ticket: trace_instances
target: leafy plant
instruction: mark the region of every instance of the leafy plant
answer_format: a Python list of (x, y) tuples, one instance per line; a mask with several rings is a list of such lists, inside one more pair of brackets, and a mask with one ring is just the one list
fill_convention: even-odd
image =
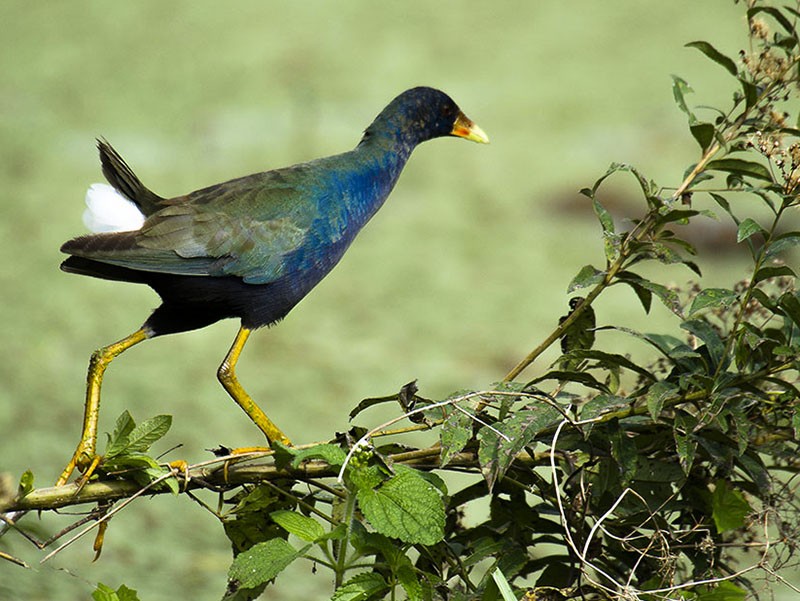
[[(25, 474), (17, 494), (3, 502), (7, 511), (47, 509), (93, 500), (109, 513), (113, 501), (139, 491), (185, 493), (218, 517), (234, 551), (224, 599), (255, 599), (292, 562), (302, 561), (333, 573), (333, 601), (389, 598), (466, 600), (673, 599), (716, 601), (758, 597), (792, 565), (800, 532), (797, 489), (800, 419), (800, 295), (790, 261), (800, 244), (800, 232), (786, 227), (800, 204), (800, 129), (796, 128), (800, 69), (799, 4), (784, 7), (752, 0), (745, 4), (750, 47), (731, 59), (705, 40), (688, 43), (731, 77), (733, 93), (729, 106), (694, 108), (688, 81), (673, 77), (673, 95), (698, 146), (698, 157), (675, 187), (662, 187), (631, 165), (615, 163), (590, 187), (583, 190), (599, 223), (604, 254), (596, 264), (584, 266), (568, 285), (569, 309), (550, 334), (501, 381), (482, 391), (460, 391), (438, 402), (422, 398), (413, 382), (394, 395), (360, 402), (350, 416), (356, 420), (377, 403), (399, 403), (400, 417), (370, 430), (359, 426), (325, 444), (222, 457), (182, 473), (145, 455), (170, 424), (164, 415), (137, 426), (126, 412), (118, 420), (96, 478), (66, 499), (62, 489), (34, 489), (32, 475)], [(679, 265), (701, 277), (694, 246), (681, 238), (675, 226), (719, 216), (735, 224), (737, 242), (747, 249), (752, 260), (749, 277), (728, 287), (704, 287), (701, 280), (680, 290), (666, 284), (645, 265)], [(650, 312), (654, 298), (675, 315), (678, 325), (669, 332), (641, 332), (623, 323), (600, 325), (592, 304), (610, 288), (623, 286)], [(641, 191), (641, 213), (623, 230), (598, 194), (611, 178), (632, 177)], [(530, 381), (520, 376), (559, 340), (562, 355)], [(650, 352), (647, 360), (636, 359), (620, 348), (619, 335)], [(408, 444), (410, 432), (430, 432), (427, 447)], [(129, 598), (101, 585), (96, 598)], [(216, 506), (201, 499), (199, 489), (210, 489), (219, 497)], [(708, 200), (715, 212), (697, 206)]]

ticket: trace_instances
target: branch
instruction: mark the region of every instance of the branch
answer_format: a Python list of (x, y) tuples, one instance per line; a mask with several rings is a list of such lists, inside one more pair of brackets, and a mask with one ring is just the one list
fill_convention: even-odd
[[(307, 461), (301, 467), (279, 469), (273, 464), (234, 463), (229, 457), (193, 466), (188, 470), (188, 479), (181, 473), (175, 471), (175, 477), (181, 481), (180, 493), (201, 489), (209, 489), (217, 492), (231, 490), (244, 484), (253, 484), (281, 479), (290, 479), (304, 481), (317, 478), (337, 477), (339, 469), (321, 461)], [(74, 483), (61, 486), (36, 489), (21, 497), (10, 500), (0, 508), (3, 513), (26, 511), (52, 510), (90, 503), (107, 503), (130, 497), (138, 493), (144, 487), (130, 480), (92, 481), (81, 487)], [(389, 455), (390, 463), (408, 465), (427, 470), (440, 468), (441, 447), (434, 446)], [(479, 469), (476, 452), (464, 451), (451, 458), (445, 468), (468, 469)], [(519, 454), (515, 461), (528, 465), (536, 463), (544, 464), (546, 457), (535, 454), (534, 458), (525, 452)], [(163, 486), (148, 491), (147, 495), (157, 495), (172, 492), (169, 488)], [(248, 461), (268, 455), (268, 453), (261, 453), (256, 456), (247, 456)], [(208, 463), (221, 464), (209, 469)]]

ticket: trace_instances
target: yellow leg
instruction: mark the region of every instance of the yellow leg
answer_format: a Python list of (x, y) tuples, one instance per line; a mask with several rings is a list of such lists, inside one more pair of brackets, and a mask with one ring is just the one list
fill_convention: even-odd
[[(127, 337), (94, 352), (90, 360), (87, 378), (86, 396), (84, 412), (83, 427), (80, 441), (72, 458), (63, 471), (55, 486), (60, 486), (65, 484), (76, 467), (89, 465), (91, 472), (99, 463), (96, 456), (96, 446), (98, 426), (101, 384), (105, 370), (114, 358), (129, 348), (148, 338), (147, 332), (142, 328)], [(83, 478), (87, 480), (91, 473), (88, 469)]]
[(235, 368), (243, 348), (250, 334), (251, 330), (242, 326), (239, 330), (235, 339), (229, 351), (218, 370), (218, 378), (224, 388), (233, 399), (245, 412), (251, 420), (265, 435), (270, 442), (278, 441), (284, 444), (291, 444), (289, 439), (267, 416), (243, 388), (236, 377)]

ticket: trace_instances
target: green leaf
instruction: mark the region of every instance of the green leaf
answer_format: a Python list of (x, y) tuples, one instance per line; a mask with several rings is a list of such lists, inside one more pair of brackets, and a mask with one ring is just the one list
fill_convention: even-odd
[(309, 549), (310, 544), (298, 551), (282, 538), (274, 538), (255, 545), (239, 554), (234, 560), (229, 569), (228, 574), (229, 588), (238, 589), (252, 589), (261, 585), (276, 577), (285, 568)]
[(697, 442), (692, 433), (693, 428), (696, 424), (696, 419), (685, 414), (678, 414), (675, 419), (675, 426), (673, 433), (680, 464), (685, 474), (689, 474), (694, 461), (697, 448)]
[(146, 452), (150, 447), (154, 443), (165, 435), (171, 426), (172, 418), (170, 415), (158, 415), (143, 422), (135, 427), (128, 435), (128, 444), (125, 450), (127, 453)]
[(322, 525), (314, 519), (303, 515), (294, 511), (286, 510), (278, 510), (270, 514), (271, 519), (285, 530), (290, 533), (307, 542), (315, 542), (324, 537), (326, 533)]
[(585, 265), (572, 280), (569, 285), (567, 291), (568, 294), (578, 289), (598, 284), (598, 283), (602, 282), (605, 276), (605, 272), (601, 271), (590, 265)]
[(689, 312), (690, 315), (694, 315), (695, 313), (707, 308), (722, 307), (729, 307), (737, 300), (738, 296), (733, 290), (718, 288), (708, 288), (700, 291), (693, 300)]
[(716, 587), (697, 592), (697, 596), (690, 598), (692, 601), (745, 601), (748, 592), (729, 581), (722, 581)]
[(689, 109), (685, 99), (686, 94), (694, 92), (691, 87), (684, 79), (672, 74), (673, 86), (672, 85), (674, 99), (677, 105), (689, 118), (689, 123), (693, 125), (696, 121), (696, 118), (691, 110)]
[(746, 109), (749, 109), (754, 106), (758, 99), (758, 90), (757, 86), (750, 82), (745, 79), (740, 78), (739, 83), (741, 84), (742, 90), (745, 100)]
[(473, 420), (470, 415), (458, 410), (454, 410), (448, 417), (441, 427), (440, 432), (441, 457), (440, 462), (441, 467), (445, 466), (452, 460), (454, 456), (461, 452), (472, 436)]
[(630, 401), (622, 397), (611, 394), (599, 394), (580, 407), (580, 420), (586, 420), (593, 419), (601, 415), (620, 410), (625, 408), (630, 407)]
[(381, 594), (389, 590), (389, 586), (382, 576), (375, 572), (365, 572), (354, 576), (337, 589), (332, 596), (331, 601), (365, 601), (376, 598)]
[(516, 596), (513, 592), (510, 585), (504, 575), (498, 567), (490, 573), (502, 597), (503, 601), (517, 601)]
[(790, 292), (786, 292), (780, 297), (778, 304), (780, 307), (792, 321), (795, 325), (800, 326), (800, 293), (794, 294)]
[(319, 459), (335, 467), (340, 467), (344, 462), (347, 455), (339, 446), (327, 443), (300, 450), (290, 449), (294, 457), (292, 463), (292, 467), (298, 467), (304, 461), (311, 459)]
[(405, 561), (394, 571), (398, 581), (404, 590), (406, 594), (408, 601), (423, 601), (423, 595), (422, 586), (415, 570), (410, 560), (405, 554), (401, 556)]
[(712, 124), (704, 122), (696, 123), (690, 126), (690, 131), (692, 135), (698, 143), (702, 151), (705, 151), (710, 146), (714, 139), (715, 129)]
[(770, 6), (755, 6), (748, 9), (747, 14), (748, 20), (752, 20), (755, 15), (762, 12), (767, 13), (779, 23), (790, 36), (796, 36), (795, 26), (793, 24), (778, 8)]
[(603, 232), (608, 233), (615, 233), (613, 217), (597, 199), (593, 199), (593, 209), (601, 225)]
[(645, 400), (648, 410), (653, 421), (657, 421), (660, 415), (664, 404), (667, 399), (677, 394), (678, 388), (676, 384), (662, 380), (657, 382), (650, 386), (645, 396)]
[(704, 41), (694, 41), (686, 44), (686, 47), (696, 48), (712, 60), (725, 68), (731, 75), (735, 76), (739, 73), (735, 62), (731, 59), (717, 50), (710, 44)]
[(637, 284), (657, 296), (667, 308), (678, 316), (683, 317), (682, 307), (677, 293), (669, 288), (646, 279), (642, 278)]
[(751, 218), (746, 218), (738, 225), (737, 232), (737, 244), (749, 238), (756, 233), (764, 233), (763, 228), (756, 221)]
[(733, 488), (724, 480), (717, 480), (714, 491), (711, 496), (712, 514), (717, 530), (720, 534), (732, 530), (739, 529), (745, 525), (746, 518), (753, 510), (740, 491)]
[(623, 486), (628, 486), (636, 472), (638, 455), (635, 443), (632, 438), (628, 436), (626, 431), (621, 427), (618, 419), (611, 419), (606, 425), (611, 446), (611, 454), (619, 467), (621, 477)]
[(438, 489), (418, 474), (416, 470), (402, 465), (396, 465), (397, 474), (374, 488), (358, 488), (357, 497), (360, 508), (367, 519), (379, 533), (413, 544), (431, 545), (441, 541), (444, 535), (445, 515), (444, 503)]
[[(574, 297), (569, 301), (570, 312), (559, 319), (559, 325), (572, 316), (579, 306), (583, 305), (582, 312), (577, 318), (575, 322), (565, 330), (561, 337), (561, 347), (562, 353), (566, 354), (572, 351), (591, 349), (595, 340), (596, 317), (593, 308), (589, 305), (584, 305), (584, 299), (581, 297)], [(567, 369), (576, 367), (569, 359), (561, 364)]]
[(592, 359), (598, 362), (596, 366), (608, 369), (619, 367), (633, 371), (647, 379), (653, 379), (653, 375), (647, 369), (643, 368), (632, 361), (626, 356), (615, 353), (610, 353), (598, 350), (587, 349), (585, 350), (577, 350), (573, 353), (575, 357), (583, 359)]
[(652, 303), (652, 292), (639, 284), (644, 279), (633, 272), (624, 271), (617, 274), (619, 280), (628, 285), (633, 289), (636, 294), (646, 313), (649, 313)]
[(704, 342), (715, 367), (723, 361), (723, 357), (725, 350), (725, 344), (717, 331), (713, 328), (709, 322), (701, 319), (686, 320), (680, 324), (681, 328), (686, 330)]
[(117, 418), (113, 432), (108, 437), (106, 448), (105, 457), (110, 458), (124, 452), (128, 444), (128, 436), (135, 427), (136, 424), (128, 410), (124, 410), (121, 415)]
[(34, 476), (31, 470), (26, 470), (22, 475), (19, 483), (17, 496), (22, 497), (26, 495), (31, 492), (34, 488)]
[(760, 163), (736, 158), (725, 158), (711, 161), (706, 165), (706, 169), (720, 171), (729, 173), (744, 177), (749, 177), (766, 181), (772, 183), (773, 179), (768, 169)]
[(150, 468), (157, 469), (161, 469), (157, 461), (148, 455), (141, 453), (126, 453), (109, 460), (104, 463), (104, 467), (108, 470), (131, 469), (145, 469)]
[(795, 439), (800, 438), (800, 408), (794, 407), (792, 415), (792, 426), (794, 433)]
[[(503, 422), (498, 422), (489, 427), (482, 427), (478, 433), (479, 448), (478, 453), (478, 458), (482, 473), (491, 491), (496, 481), (504, 475), (516, 456), (522, 449), (531, 444), (536, 435), (544, 428), (560, 418), (560, 413), (554, 408), (549, 405), (542, 403), (516, 412), (508, 419)], [(498, 436), (498, 431), (508, 438)]]
[(110, 587), (102, 583), (98, 583), (96, 590), (92, 594), (92, 599), (95, 601), (139, 601), (137, 591), (122, 585), (115, 591)]
[(794, 271), (786, 265), (780, 265), (778, 266), (771, 266), (761, 267), (754, 275), (753, 282), (757, 283), (767, 279), (785, 276), (795, 277)]
[(800, 245), (800, 232), (795, 231), (782, 234), (776, 237), (769, 246), (766, 253), (766, 257), (770, 258)]

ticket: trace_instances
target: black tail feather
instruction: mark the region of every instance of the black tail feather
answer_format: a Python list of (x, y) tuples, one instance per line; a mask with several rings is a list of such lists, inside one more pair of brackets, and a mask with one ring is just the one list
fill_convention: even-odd
[(76, 256), (71, 256), (62, 262), (60, 266), (62, 271), (75, 274), (84, 275), (107, 280), (137, 283), (148, 283), (150, 274), (123, 267), (100, 262), (94, 260)]
[(103, 173), (106, 179), (115, 189), (137, 205), (144, 215), (148, 216), (158, 210), (164, 199), (151, 191), (145, 186), (114, 148), (105, 139), (98, 139), (97, 144)]

